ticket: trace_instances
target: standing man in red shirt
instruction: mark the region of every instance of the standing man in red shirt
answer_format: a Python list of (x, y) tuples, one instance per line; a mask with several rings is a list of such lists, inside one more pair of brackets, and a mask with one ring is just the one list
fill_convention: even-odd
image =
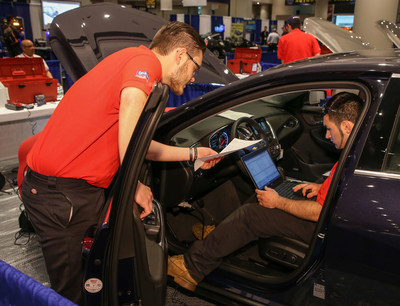
[[(252, 203), (243, 205), (226, 218), (213, 230), (213, 226), (207, 225), (204, 229), (205, 234), (211, 233), (203, 240), (196, 241), (185, 255), (177, 255), (169, 258), (168, 267), (168, 275), (174, 277), (174, 281), (186, 289), (194, 291), (198, 282), (220, 265), (224, 257), (260, 237), (283, 236), (309, 243), (311, 240), (336, 168), (337, 162), (333, 167), (329, 176), (323, 184), (309, 183), (297, 185), (293, 188), (294, 192), (301, 191), (306, 198), (302, 200), (293, 200), (281, 196), (273, 189), (267, 187), (263, 190), (255, 190), (258, 203)], [(363, 106), (363, 102), (357, 95), (346, 92), (342, 92), (333, 96), (326, 105), (323, 120), (324, 125), (327, 129), (326, 136), (339, 150), (344, 148), (353, 128), (361, 113)], [(196, 229), (192, 230), (196, 237), (201, 235), (196, 235)], [(316, 196), (316, 200), (310, 199)]]
[[(165, 84), (176, 94), (181, 95), (187, 83), (194, 81), (194, 74), (200, 69), (206, 47), (203, 39), (190, 25), (179, 22), (171, 22), (162, 27), (155, 35), (149, 48), (143, 46), (127, 48), (110, 55), (77, 81), (68, 91), (51, 117), (27, 156), (28, 170), (22, 185), (22, 197), (28, 213), (41, 244), (52, 288), (59, 293), (76, 303), (82, 303), (83, 277), (81, 243), (88, 229), (97, 225), (100, 213), (105, 202), (104, 190), (108, 188), (124, 157), (127, 147), (140, 115), (154, 86), (158, 82)], [(163, 161), (183, 161), (217, 153), (207, 147), (189, 148), (168, 146), (152, 140), (146, 156), (148, 160)], [(143, 218), (151, 212), (153, 196), (150, 188), (139, 182), (135, 195), (135, 202), (144, 209), (139, 217)], [(207, 169), (213, 166), (217, 160), (213, 160), (202, 167)]]
[(289, 33), (281, 37), (278, 44), (278, 58), (282, 60), (282, 64), (291, 62), (311, 57), (320, 55), (320, 48), (318, 43), (314, 36), (305, 32), (301, 31), (301, 19), (297, 16), (291, 16), (286, 21)]

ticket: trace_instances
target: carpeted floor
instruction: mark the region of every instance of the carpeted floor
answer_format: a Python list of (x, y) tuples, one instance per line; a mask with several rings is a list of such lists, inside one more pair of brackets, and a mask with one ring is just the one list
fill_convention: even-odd
[[(21, 202), (17, 194), (17, 190), (15, 185), (17, 173), (18, 161), (16, 160), (0, 161), (0, 171), (6, 178), (6, 183), (0, 193), (0, 259), (26, 274), (37, 281), (49, 287), (50, 285), (44, 262), (42, 252), (39, 244), (34, 234), (25, 234), (21, 236), (18, 234), (19, 230), (19, 226), (18, 219), (21, 212), (20, 208)], [(166, 305), (185, 305), (208, 306), (215, 305), (198, 298), (172, 285), (167, 287)]]

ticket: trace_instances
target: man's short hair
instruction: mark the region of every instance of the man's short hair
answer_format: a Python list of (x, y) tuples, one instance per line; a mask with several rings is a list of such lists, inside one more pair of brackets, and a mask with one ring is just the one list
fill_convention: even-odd
[(330, 120), (334, 121), (338, 125), (345, 120), (351, 121), (352, 123), (356, 123), (362, 111), (364, 103), (362, 99), (357, 95), (352, 93), (346, 92), (341, 92), (331, 97), (329, 101), (325, 104), (323, 109), (323, 113), (328, 115)]
[(162, 55), (166, 55), (170, 53), (173, 49), (178, 48), (185, 48), (191, 53), (195, 54), (201, 51), (203, 55), (206, 50), (206, 46), (204, 41), (197, 31), (193, 27), (188, 24), (177, 21), (173, 21), (175, 22), (170, 22), (162, 27), (160, 29), (155, 35), (149, 49), (156, 49), (158, 53)]
[(301, 27), (301, 20), (299, 16), (290, 16), (286, 21), (286, 23), (292, 27), (292, 29), (299, 28)]

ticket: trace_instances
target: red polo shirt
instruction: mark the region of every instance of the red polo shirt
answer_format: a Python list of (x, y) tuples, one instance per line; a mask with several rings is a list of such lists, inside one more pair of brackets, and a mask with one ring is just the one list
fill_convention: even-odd
[(155, 83), (161, 80), (162, 71), (161, 64), (153, 52), (144, 46), (139, 46), (121, 50), (107, 57), (74, 84), (68, 91), (52, 115), (27, 157), (27, 164), (33, 171), (49, 176), (83, 179), (92, 185), (104, 188), (108, 187), (119, 166), (118, 131), (120, 100), (120, 92), (127, 87), (137, 87), (149, 95)]
[(311, 57), (316, 55), (320, 53), (320, 48), (318, 43), (314, 36), (310, 34), (304, 32), (299, 29), (293, 29), (291, 32), (283, 36), (279, 39), (278, 46), (278, 51), (277, 55), (279, 59), (283, 60), (284, 63), (287, 63)]
[(318, 193), (317, 198), (317, 203), (318, 201), (321, 205), (325, 205), (324, 204), (326, 197), (328, 191), (334, 174), (338, 163), (336, 162), (332, 168), (330, 174), (326, 180), (323, 183)]

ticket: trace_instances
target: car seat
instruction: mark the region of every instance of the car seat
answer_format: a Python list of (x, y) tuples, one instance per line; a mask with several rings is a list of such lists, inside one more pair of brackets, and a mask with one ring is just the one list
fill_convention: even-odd
[(267, 261), (272, 261), (287, 268), (294, 269), (300, 267), (303, 262), (308, 250), (309, 245), (305, 243), (291, 238), (285, 237), (280, 237), (275, 236), (267, 238), (259, 238), (258, 248), (260, 257)]

